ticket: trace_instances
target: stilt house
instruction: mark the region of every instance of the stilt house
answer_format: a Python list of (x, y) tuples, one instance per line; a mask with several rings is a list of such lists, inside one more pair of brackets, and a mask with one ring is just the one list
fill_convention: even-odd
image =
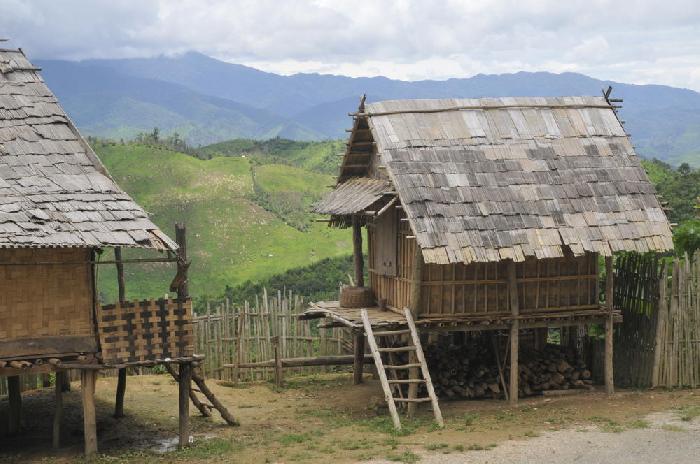
[[(9, 432), (16, 432), (20, 424), (21, 399), (18, 378), (20, 374), (55, 372), (60, 379), (70, 368), (81, 371), (87, 454), (96, 452), (94, 396), (95, 376), (100, 369), (166, 361), (170, 359), (192, 360), (192, 344), (189, 323), (191, 305), (186, 293), (186, 264), (184, 250), (155, 226), (144, 211), (114, 182), (92, 150), (80, 135), (34, 67), (20, 50), (0, 49), (0, 376), (7, 376), (10, 402)], [(178, 262), (177, 299), (99, 306), (96, 295), (96, 269), (99, 249), (124, 247), (150, 249), (168, 253), (166, 258), (134, 259), (130, 262)], [(59, 442), (61, 417), (59, 400), (55, 419), (54, 444)], [(103, 260), (102, 264), (114, 265), (116, 261)], [(57, 400), (61, 391), (57, 384)]]
[[(361, 353), (362, 335), (380, 327), (406, 326), (405, 307), (419, 330), (470, 330), (509, 329), (511, 334), (511, 372), (518, 372), (518, 330), (525, 328), (604, 323), (607, 328), (606, 384), (612, 390), (612, 325), (617, 313), (612, 306), (612, 254), (623, 251), (660, 252), (672, 249), (671, 228), (616, 112), (608, 91), (601, 97), (498, 98), (383, 101), (365, 105), (363, 98), (355, 118), (335, 189), (316, 205), (316, 212), (330, 215), (330, 225), (354, 228), (356, 284), (363, 287), (362, 227), (366, 227), (369, 252), (367, 298), (363, 307), (346, 308), (339, 302), (315, 302), (304, 317), (328, 317), (359, 332), (356, 342)], [(600, 299), (598, 258), (605, 257), (608, 273), (604, 299)], [(517, 376), (511, 376), (510, 400), (517, 399)]]

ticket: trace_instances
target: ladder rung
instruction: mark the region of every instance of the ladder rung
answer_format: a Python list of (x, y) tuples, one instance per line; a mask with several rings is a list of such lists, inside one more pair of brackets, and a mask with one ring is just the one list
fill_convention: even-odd
[(390, 369), (397, 370), (413, 368), (419, 368), (422, 366), (418, 363), (413, 364), (393, 365), (384, 365), (385, 369)]
[(381, 348), (377, 348), (379, 352), (398, 352), (413, 351), (417, 350), (415, 346), (406, 346), (402, 347)]
[(394, 398), (395, 403), (396, 402), (414, 402), (416, 403), (429, 402), (432, 400), (428, 397), (423, 397), (425, 398)]
[(394, 379), (390, 379), (387, 381), (391, 384), (408, 384), (419, 383), (423, 383), (426, 381), (423, 379), (400, 379), (392, 380)]
[(374, 332), (375, 337), (390, 336), (394, 336), (408, 334), (411, 332), (407, 329), (404, 330), (382, 331), (380, 331)]

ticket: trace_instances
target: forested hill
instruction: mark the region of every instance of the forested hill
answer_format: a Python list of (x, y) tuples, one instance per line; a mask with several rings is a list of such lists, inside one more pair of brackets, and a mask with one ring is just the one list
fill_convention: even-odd
[(359, 95), (366, 93), (370, 101), (401, 98), (436, 98), (502, 96), (600, 95), (601, 89), (613, 84), (613, 96), (625, 99), (621, 114), (640, 154), (648, 158), (656, 157), (675, 165), (685, 162), (700, 166), (700, 93), (689, 90), (657, 85), (632, 85), (601, 80), (574, 73), (553, 74), (544, 72), (485, 75), (439, 81), (405, 82), (382, 77), (364, 78), (311, 74), (281, 76), (240, 65), (223, 62), (197, 53), (187, 53), (180, 56), (137, 59), (91, 60), (80, 62), (38, 60), (43, 76), (83, 133), (116, 138), (128, 138), (157, 126), (167, 134), (177, 132), (194, 145), (202, 145), (238, 137), (264, 139), (278, 136), (300, 140), (338, 139), (345, 136), (343, 129), (351, 125), (347, 113), (356, 109)]

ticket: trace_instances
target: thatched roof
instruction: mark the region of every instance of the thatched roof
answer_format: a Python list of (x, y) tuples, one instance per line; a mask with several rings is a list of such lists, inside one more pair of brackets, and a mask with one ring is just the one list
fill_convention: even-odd
[[(412, 100), (387, 101), (361, 106), (340, 175), (340, 189), (345, 179), (358, 176), (387, 177), (393, 184), (427, 263), (482, 262), (510, 259), (521, 261), (530, 256), (542, 258), (563, 256), (567, 247), (577, 256), (590, 251), (608, 255), (617, 251), (664, 251), (672, 249), (670, 226), (628, 137), (607, 100), (601, 97), (564, 97), (560, 98), (523, 98)], [(362, 146), (372, 145), (374, 155), (365, 157), (352, 147), (359, 139)]]
[(176, 250), (177, 245), (157, 228), (148, 218), (146, 213), (123, 191), (116, 185), (92, 150), (82, 138), (38, 73), (21, 51), (0, 49), (0, 248), (15, 247), (92, 247), (115, 246)]

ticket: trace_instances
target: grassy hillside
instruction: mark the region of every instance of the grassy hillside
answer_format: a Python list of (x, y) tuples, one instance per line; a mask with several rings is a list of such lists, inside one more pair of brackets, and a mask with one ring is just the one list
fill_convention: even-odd
[[(227, 286), (235, 286), (246, 281), (259, 281), (294, 268), (311, 265), (324, 258), (348, 255), (351, 246), (348, 232), (330, 229), (324, 224), (311, 222), (307, 207), (332, 181), (332, 176), (287, 165), (267, 164), (255, 157), (219, 156), (204, 160), (159, 147), (134, 144), (103, 143), (93, 145), (96, 151), (116, 181), (150, 213), (154, 221), (166, 232), (172, 234), (174, 222), (183, 221), (188, 225), (188, 250), (192, 260), (190, 292), (195, 296), (219, 296)], [(146, 266), (130, 265), (126, 267), (128, 298), (163, 295), (173, 275), (173, 268), (159, 264)], [(111, 266), (103, 266), (100, 271), (101, 292), (111, 299), (114, 294), (115, 273)], [(260, 191), (270, 196), (295, 199), (285, 211), (276, 211), (259, 201)], [(300, 228), (284, 214), (293, 215), (305, 226)], [(260, 186), (257, 194), (253, 184)]]

